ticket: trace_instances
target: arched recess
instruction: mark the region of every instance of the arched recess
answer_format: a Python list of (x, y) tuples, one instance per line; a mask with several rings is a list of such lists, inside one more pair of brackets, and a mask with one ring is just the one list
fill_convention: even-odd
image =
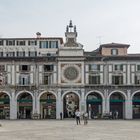
[(125, 102), (127, 98), (126, 94), (124, 92), (120, 91), (114, 91), (110, 93), (108, 97), (110, 105), (110, 111), (112, 115), (112, 118), (115, 119), (123, 119), (125, 116)]
[(69, 91), (65, 92), (62, 96), (63, 102), (63, 117), (66, 118), (74, 118), (75, 116), (75, 112), (77, 109), (81, 109), (79, 108), (80, 106), (80, 96), (77, 92), (73, 91)]
[(20, 119), (30, 119), (32, 118), (33, 110), (33, 94), (30, 92), (26, 91), (22, 91), (20, 92), (16, 95), (17, 103), (17, 118)]
[(140, 119), (140, 90), (135, 92), (134, 92), (131, 97), (132, 101), (133, 117), (133, 119)]
[(93, 119), (96, 118), (101, 118), (103, 110), (104, 103), (103, 105), (103, 103), (104, 97), (102, 93), (98, 91), (91, 91), (87, 93), (85, 97), (86, 99), (86, 103), (87, 111), (89, 115), (89, 118)]
[(10, 119), (10, 101), (11, 97), (9, 93), (2, 91), (0, 93), (0, 119)]
[(55, 119), (56, 117), (56, 101), (57, 97), (55, 93), (53, 92), (47, 91), (43, 91), (45, 92), (40, 93), (39, 98), (40, 113), (40, 118), (43, 119)]

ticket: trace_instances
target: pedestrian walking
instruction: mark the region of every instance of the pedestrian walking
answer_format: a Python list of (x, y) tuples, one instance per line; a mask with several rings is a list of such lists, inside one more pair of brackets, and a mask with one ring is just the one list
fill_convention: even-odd
[(60, 112), (60, 117), (61, 121), (63, 118), (63, 114), (64, 113)]
[(86, 111), (83, 116), (84, 118), (83, 117), (84, 121), (84, 125), (87, 125), (88, 121), (88, 113)]
[(118, 115), (119, 115), (118, 111), (116, 110), (115, 116), (116, 114), (115, 118), (118, 119)]
[(81, 114), (79, 110), (76, 110), (75, 114), (76, 120), (77, 125), (80, 124), (80, 118)]

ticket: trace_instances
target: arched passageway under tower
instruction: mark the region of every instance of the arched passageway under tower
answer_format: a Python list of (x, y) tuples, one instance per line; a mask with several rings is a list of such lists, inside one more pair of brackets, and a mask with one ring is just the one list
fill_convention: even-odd
[(40, 118), (43, 119), (55, 119), (56, 117), (56, 99), (55, 95), (49, 92), (46, 92), (42, 94), (40, 98)]
[(4, 92), (0, 92), (0, 119), (10, 119), (10, 100), (9, 96), (5, 93)]
[(75, 112), (78, 108), (79, 110), (79, 99), (78, 95), (72, 92), (70, 92), (66, 94), (63, 99), (63, 117), (66, 118), (74, 118), (75, 116)]
[(137, 92), (137, 93), (133, 95), (132, 101), (133, 107), (133, 119), (140, 119), (140, 92)]
[(115, 119), (123, 119), (125, 115), (124, 116), (125, 112), (125, 97), (121, 94), (123, 93), (117, 92), (113, 92), (115, 93), (112, 93), (109, 100), (110, 100), (110, 111), (112, 115), (112, 118)]
[(87, 110), (89, 117), (89, 118), (93, 119), (97, 118), (101, 118), (102, 114), (102, 98), (100, 94), (96, 92), (94, 92), (90, 93), (87, 97), (86, 102), (87, 106)]
[(31, 95), (29, 93), (25, 92), (22, 93), (21, 92), (19, 96), (18, 94), (17, 101), (17, 108), (18, 112), (17, 110), (17, 115), (18, 119), (31, 119), (32, 117), (33, 104), (33, 100)]

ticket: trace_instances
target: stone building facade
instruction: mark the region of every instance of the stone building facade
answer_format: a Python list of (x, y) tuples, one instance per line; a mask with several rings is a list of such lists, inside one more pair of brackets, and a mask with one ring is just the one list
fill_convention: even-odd
[(113, 114), (118, 113), (118, 118), (123, 119), (131, 119), (140, 118), (140, 54), (127, 54), (128, 44), (124, 44), (112, 43), (100, 45), (96, 50), (89, 52), (84, 51), (83, 45), (77, 42), (77, 35), (76, 26), (74, 26), (70, 20), (70, 24), (66, 28), (65, 36), (67, 41), (63, 44), (63, 38), (59, 37), (42, 37), (38, 31), (36, 38), (0, 38), (0, 119), (31, 119), (38, 116), (41, 119), (60, 119), (60, 113), (62, 112), (64, 118), (73, 118), (75, 110), (78, 109), (82, 112), (87, 111), (90, 119), (101, 118), (107, 114)]

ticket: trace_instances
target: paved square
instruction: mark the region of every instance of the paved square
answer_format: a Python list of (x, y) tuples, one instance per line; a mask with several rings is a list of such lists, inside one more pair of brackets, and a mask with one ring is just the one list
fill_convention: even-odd
[(83, 125), (83, 121), (80, 125), (76, 125), (76, 124), (75, 120), (61, 120), (63, 121), (57, 120), (19, 120), (13, 121), (5, 120), (1, 120), (0, 122), (2, 125), (2, 127), (0, 127), (0, 140), (139, 140), (140, 138), (140, 121), (138, 120), (129, 121), (125, 120), (93, 120), (89, 121), (87, 126)]

